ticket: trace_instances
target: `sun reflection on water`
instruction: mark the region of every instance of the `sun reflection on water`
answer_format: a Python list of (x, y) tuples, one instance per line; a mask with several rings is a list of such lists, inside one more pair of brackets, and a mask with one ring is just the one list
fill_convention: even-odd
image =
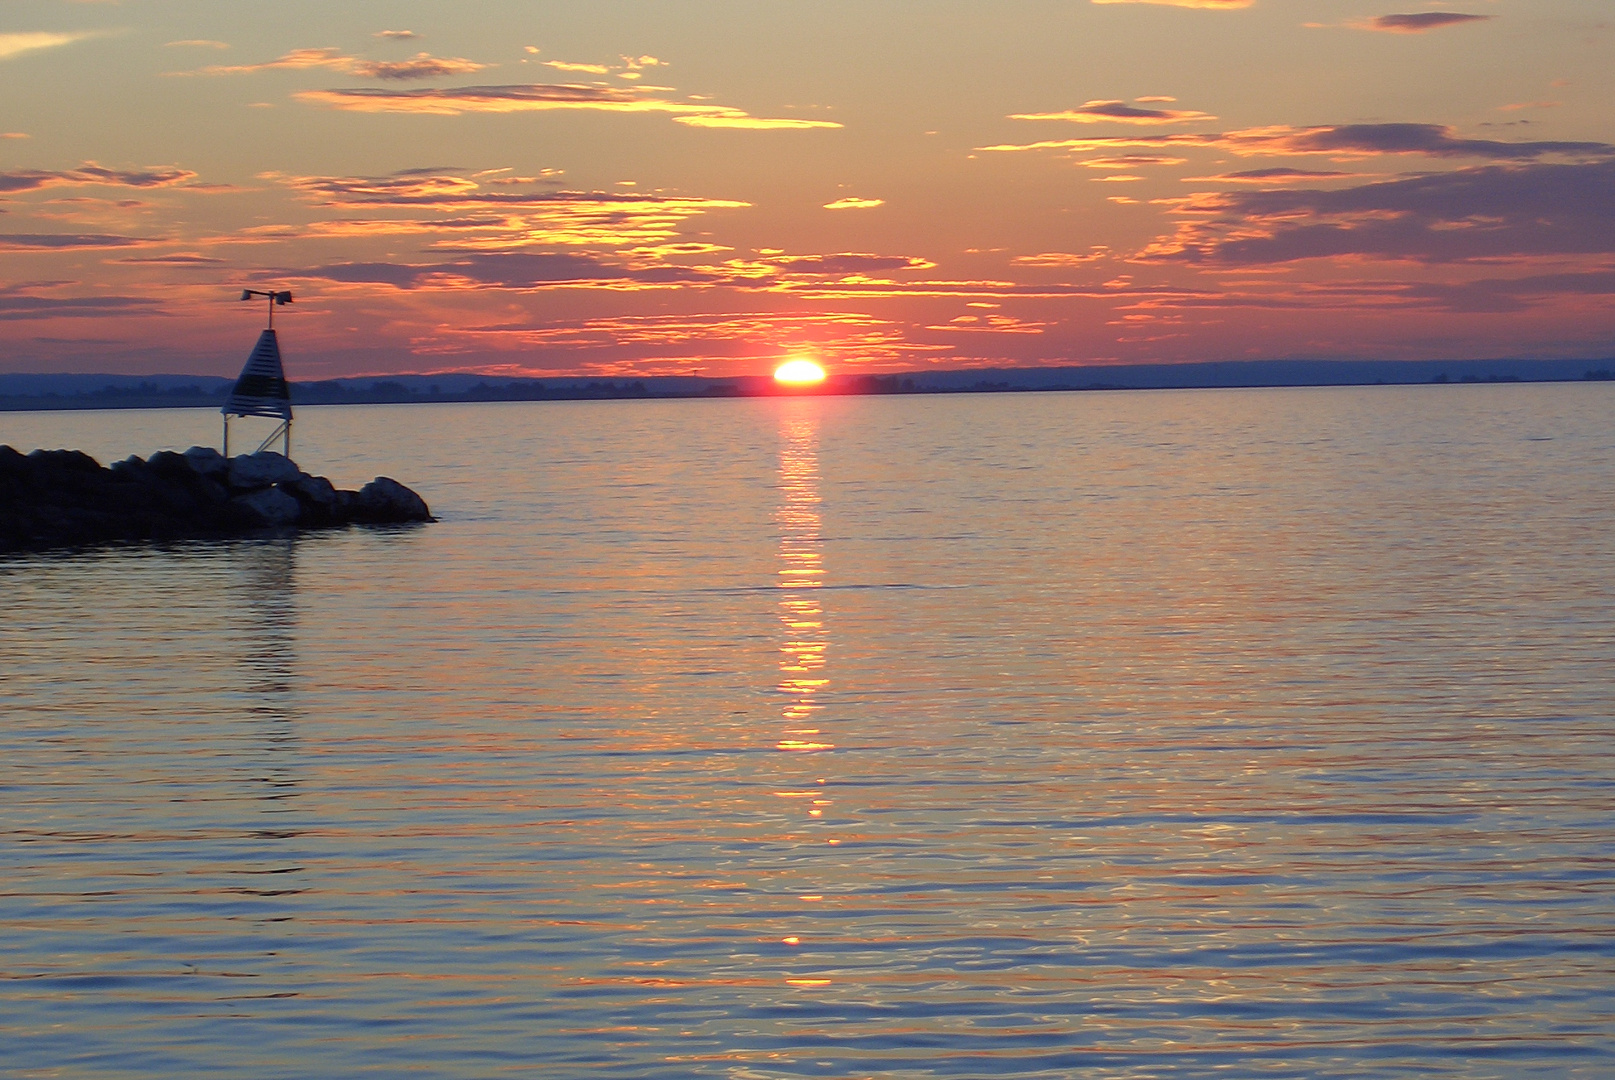
[(776, 747), (781, 750), (812, 751), (832, 748), (821, 736), (819, 729), (805, 726), (822, 707), (819, 697), (830, 684), (825, 675), (829, 637), (819, 591), (825, 582), (818, 452), (818, 412), (810, 408), (789, 408), (782, 413), (779, 477), (780, 502), (776, 515), (780, 538), (780, 565), (776, 582), (780, 591), (779, 616), (783, 628), (778, 689), (788, 700), (783, 713), (788, 728)]

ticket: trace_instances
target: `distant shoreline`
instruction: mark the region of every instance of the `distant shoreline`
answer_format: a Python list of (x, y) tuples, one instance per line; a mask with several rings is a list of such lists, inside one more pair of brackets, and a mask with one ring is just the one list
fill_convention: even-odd
[[(1445, 384), (1553, 383), (1615, 380), (1615, 360), (1377, 361), (1255, 361), (1089, 367), (937, 370), (873, 375), (834, 375), (812, 395), (871, 396), (927, 394)], [(292, 402), (300, 408), (319, 405), (659, 399), (700, 399), (801, 395), (801, 391), (782, 390), (768, 376), (653, 376), (629, 379), (572, 378), (512, 379), (451, 373), (351, 378), (291, 384)], [(155, 375), (151, 376), (0, 374), (0, 412), (76, 411), (165, 408), (220, 408), (235, 380), (217, 376)]]

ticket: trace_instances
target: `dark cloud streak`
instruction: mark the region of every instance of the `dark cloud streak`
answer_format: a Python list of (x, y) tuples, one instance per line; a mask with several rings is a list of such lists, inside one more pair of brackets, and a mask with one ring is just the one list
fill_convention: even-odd
[(1114, 122), (1149, 125), (1168, 124), (1217, 119), (1209, 114), (1197, 111), (1140, 108), (1120, 100), (1091, 100), (1076, 108), (1050, 113), (1025, 113), (1013, 114), (1008, 118), (1022, 120), (1058, 120), (1083, 123)]
[(1370, 25), (1372, 29), (1394, 32), (1417, 33), (1448, 26), (1488, 20), (1490, 16), (1450, 12), (1424, 12), (1411, 14), (1390, 14), (1374, 18)]
[(108, 169), (93, 161), (87, 161), (78, 168), (69, 170), (13, 170), (0, 173), (0, 192), (15, 193), (57, 186), (103, 185), (146, 189), (174, 186), (196, 178), (197, 173), (176, 167), (154, 166), (139, 170), (120, 170)]
[(1386, 123), (1320, 126), (1301, 128), (1279, 126), (1214, 133), (1112, 136), (978, 147), (985, 151), (1066, 150), (1079, 151), (1108, 150), (1121, 147), (1205, 147), (1245, 156), (1328, 155), (1345, 158), (1397, 155), (1421, 155), (1440, 158), (1476, 158), (1506, 161), (1526, 161), (1553, 155), (1593, 158), (1615, 156), (1615, 144), (1596, 142), (1547, 141), (1514, 142), (1459, 138), (1450, 126), (1416, 123)]
[(586, 255), (567, 253), (513, 253), (472, 254), (449, 262), (429, 264), (356, 263), (334, 264), (302, 270), (287, 270), (282, 273), (349, 283), (387, 284), (405, 290), (430, 286), (435, 280), (447, 284), (456, 280), (494, 288), (527, 289), (562, 286), (628, 284), (651, 285), (692, 284), (722, 280), (718, 275), (696, 269), (669, 266), (635, 269), (612, 265)]
[(0, 235), (0, 251), (27, 252), (38, 252), (83, 249), (101, 249), (135, 247), (158, 242), (151, 239), (108, 234), (43, 234), (11, 233)]
[(1544, 255), (1615, 254), (1615, 160), (1597, 163), (1475, 167), (1442, 174), (1427, 174), (1336, 190), (1300, 189), (1202, 194), (1184, 202), (1181, 212), (1210, 215), (1206, 220), (1186, 223), (1175, 237), (1160, 240), (1141, 255), (1143, 261), (1233, 265), (1274, 264), (1314, 258), (1361, 257), (1429, 263), (1518, 259)]
[(20, 295), (0, 295), (0, 321), (40, 320), (61, 317), (86, 318), (100, 318), (158, 313), (158, 301), (150, 298), (130, 297), (57, 298)]

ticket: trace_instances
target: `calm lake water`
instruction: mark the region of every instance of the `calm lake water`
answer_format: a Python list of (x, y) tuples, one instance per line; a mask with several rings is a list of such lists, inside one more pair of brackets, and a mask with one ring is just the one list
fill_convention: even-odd
[[(0, 559), (0, 1072), (11, 1077), (1043, 1077), (1610, 1077), (1615, 1062), (1615, 384), (311, 408), (299, 413), (294, 451), (302, 466), (352, 487), (384, 472), (422, 491), (440, 524), (230, 543)], [(0, 443), (79, 447), (103, 459), (217, 440), (217, 414), (202, 411), (0, 415)]]

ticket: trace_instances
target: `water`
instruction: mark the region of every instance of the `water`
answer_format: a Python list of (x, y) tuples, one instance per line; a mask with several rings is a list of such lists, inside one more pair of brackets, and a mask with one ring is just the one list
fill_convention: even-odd
[[(424, 491), (442, 523), (258, 541), (11, 558), (0, 563), (0, 1070), (13, 1077), (1055, 1077), (1603, 1077), (1615, 1072), (1615, 757), (1615, 442), (1609, 386), (1438, 387), (305, 409), (293, 446), (305, 467), (353, 486), (382, 471)], [(0, 416), (0, 442), (84, 448), (104, 459), (212, 439), (215, 414), (182, 412)]]

